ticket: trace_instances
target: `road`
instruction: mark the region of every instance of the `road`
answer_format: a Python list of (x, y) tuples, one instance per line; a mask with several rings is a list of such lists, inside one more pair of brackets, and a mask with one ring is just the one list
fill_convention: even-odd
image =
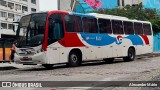
[[(134, 61), (130, 62), (123, 62), (123, 60), (121, 59), (116, 59), (114, 63), (112, 64), (106, 64), (102, 61), (91, 62), (83, 63), (83, 65), (78, 67), (73, 67), (73, 68), (65, 66), (66, 65), (60, 65), (54, 66), (54, 69), (50, 70), (46, 70), (43, 66), (39, 65), (33, 66), (26, 66), (14, 64), (0, 64), (0, 80), (3, 81), (155, 81), (160, 80), (160, 57), (141, 57), (143, 58), (138, 58)], [(159, 89), (157, 88), (151, 88), (131, 87), (112, 87), (98, 88), (97, 86), (96, 90), (120, 90), (118, 89), (125, 90), (129, 90), (127, 89), (133, 90), (137, 89), (142, 90), (144, 90), (149, 89), (147, 90), (155, 89)], [(80, 88), (71, 88), (74, 90), (80, 90), (78, 89)], [(46, 88), (46, 90), (50, 90), (52, 88)], [(80, 89), (81, 90), (86, 89), (85, 87)], [(88, 89), (92, 89), (94, 88), (89, 87)], [(37, 90), (36, 88), (31, 89), (33, 90)], [(38, 90), (42, 90), (45, 88), (41, 89), (39, 88)], [(28, 89), (28, 88), (25, 90), (29, 90), (32, 88)], [(64, 88), (59, 88), (60, 90)]]

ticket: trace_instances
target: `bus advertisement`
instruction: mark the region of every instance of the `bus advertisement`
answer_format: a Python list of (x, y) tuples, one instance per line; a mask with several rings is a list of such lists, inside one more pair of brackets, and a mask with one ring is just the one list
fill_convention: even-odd
[(46, 68), (52, 68), (54, 64), (65, 63), (70, 66), (79, 66), (83, 61), (98, 60), (103, 60), (108, 63), (112, 63), (115, 58), (122, 58), (126, 61), (133, 61), (137, 55), (145, 54), (153, 52), (153, 37), (152, 26), (150, 22), (145, 21), (131, 20), (125, 17), (123, 17), (93, 13), (84, 14), (68, 12), (66, 11), (55, 10), (52, 11), (37, 13), (30, 14), (22, 17), (19, 23), (18, 30), (17, 28), (16, 35), (18, 38), (16, 41), (16, 51), (14, 59), (16, 64), (42, 64)]

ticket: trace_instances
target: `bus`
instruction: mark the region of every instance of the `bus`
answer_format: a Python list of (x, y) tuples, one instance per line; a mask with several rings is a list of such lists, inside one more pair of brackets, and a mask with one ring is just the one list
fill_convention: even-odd
[(46, 68), (52, 68), (54, 64), (59, 64), (64, 63), (72, 67), (80, 65), (84, 61), (99, 60), (103, 60), (108, 63), (112, 63), (115, 58), (122, 58), (126, 61), (133, 61), (137, 55), (145, 54), (153, 52), (153, 34), (152, 27), (151, 23), (147, 21), (131, 20), (125, 17), (92, 13), (83, 14), (64, 11), (56, 10), (52, 10), (54, 11), (43, 12), (30, 14), (22, 17), (19, 24), (18, 28), (16, 32), (17, 39), (16, 44), (15, 63), (20, 64), (30, 64), (28, 65), (37, 64), (42, 64)]

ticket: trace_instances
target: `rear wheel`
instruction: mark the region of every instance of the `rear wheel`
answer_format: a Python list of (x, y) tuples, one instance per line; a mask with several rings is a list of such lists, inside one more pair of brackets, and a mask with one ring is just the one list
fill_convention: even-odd
[(133, 48), (129, 48), (128, 52), (128, 56), (123, 58), (125, 62), (132, 61), (135, 59), (135, 50)]
[(105, 63), (109, 64), (113, 63), (114, 59), (115, 58), (106, 58), (105, 60), (104, 58)]
[(68, 66), (73, 67), (75, 67), (81, 64), (81, 60), (82, 61), (80, 56), (79, 53), (75, 52), (76, 51), (71, 51), (69, 55), (69, 61)]
[(43, 66), (47, 69), (53, 69), (53, 64), (42, 64), (42, 66)]

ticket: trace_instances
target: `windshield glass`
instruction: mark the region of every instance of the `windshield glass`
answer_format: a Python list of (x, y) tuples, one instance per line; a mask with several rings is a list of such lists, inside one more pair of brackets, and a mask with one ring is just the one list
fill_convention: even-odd
[(42, 44), (44, 36), (45, 26), (46, 19), (47, 15), (47, 13), (35, 13), (37, 14), (33, 14), (25, 16), (22, 17), (19, 23), (19, 26), (17, 32), (18, 39), (17, 43), (17, 47), (35, 46), (39, 46), (38, 45)]

